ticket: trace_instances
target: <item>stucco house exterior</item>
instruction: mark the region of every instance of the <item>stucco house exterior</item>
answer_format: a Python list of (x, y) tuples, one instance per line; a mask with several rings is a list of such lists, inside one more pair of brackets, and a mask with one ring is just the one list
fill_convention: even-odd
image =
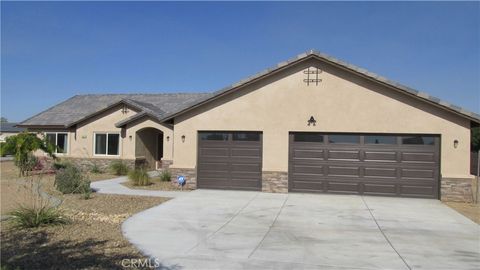
[(470, 172), (470, 128), (480, 123), (480, 116), (342, 61), (318, 52), (310, 51), (219, 91), (210, 93), (143, 94), (77, 95), (22, 122), (20, 126), (45, 136), (58, 147), (59, 156), (85, 166), (95, 163), (106, 167), (111, 160), (123, 159), (132, 166), (142, 163), (153, 169), (169, 169), (175, 178), (180, 175), (186, 176), (189, 187), (202, 188), (257, 190), (268, 192), (317, 192), (427, 198), (447, 200), (471, 200), (472, 176)]

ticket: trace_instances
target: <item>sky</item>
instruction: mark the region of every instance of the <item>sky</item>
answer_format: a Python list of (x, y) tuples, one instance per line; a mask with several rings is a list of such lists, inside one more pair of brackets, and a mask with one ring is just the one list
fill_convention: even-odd
[(208, 92), (218, 90), (306, 51), (314, 49), (330, 55), (475, 112), (480, 113), (480, 2), (474, 2), (263, 2), (18, 2), (1, 1), (1, 115), (12, 121), (21, 121), (77, 94), (102, 93)]

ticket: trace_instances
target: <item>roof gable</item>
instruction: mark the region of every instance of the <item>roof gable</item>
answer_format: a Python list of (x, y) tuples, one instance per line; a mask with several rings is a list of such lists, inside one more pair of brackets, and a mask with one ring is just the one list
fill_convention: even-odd
[(367, 70), (345, 62), (319, 52), (313, 50), (309, 52), (301, 54), (294, 58), (280, 63), (273, 67), (265, 70), (250, 77), (240, 81), (232, 85), (215, 92), (211, 95), (198, 100), (195, 104), (182, 110), (172, 113), (165, 114), (161, 120), (166, 121), (170, 120), (189, 111), (206, 104), (221, 97), (242, 89), (251, 84), (267, 78), (277, 73), (293, 67), (302, 62), (312, 59), (325, 62), (339, 68), (355, 74), (377, 83), (381, 84), (391, 89), (413, 97), (422, 101), (464, 117), (476, 123), (480, 123), (480, 115), (476, 114), (458, 106), (453, 105), (445, 101), (443, 101), (424, 92), (419, 91), (383, 77)]

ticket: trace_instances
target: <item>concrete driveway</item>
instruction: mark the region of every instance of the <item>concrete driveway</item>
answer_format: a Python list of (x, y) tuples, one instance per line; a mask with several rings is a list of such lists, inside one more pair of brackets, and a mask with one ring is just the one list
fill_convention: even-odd
[(479, 226), (436, 200), (313, 194), (275, 194), (254, 192), (197, 190), (131, 217), (123, 225), (124, 235), (145, 253), (156, 258), (162, 269), (442, 269), (480, 269)]

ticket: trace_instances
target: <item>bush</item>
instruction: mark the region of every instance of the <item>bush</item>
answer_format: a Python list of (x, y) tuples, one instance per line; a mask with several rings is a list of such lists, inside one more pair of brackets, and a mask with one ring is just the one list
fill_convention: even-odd
[(129, 178), (133, 185), (136, 186), (145, 186), (151, 184), (150, 180), (150, 176), (148, 174), (147, 170), (144, 168), (136, 168), (128, 173)]
[(63, 216), (59, 209), (55, 207), (49, 206), (43, 206), (38, 208), (34, 207), (22, 207), (10, 213), (12, 217), (12, 221), (15, 226), (22, 228), (31, 228), (38, 227), (44, 225), (51, 225), (64, 224), (68, 222)]
[(13, 150), (13, 149), (7, 147), (6, 143), (5, 142), (1, 142), (0, 145), (0, 156), (3, 157), (7, 156), (8, 155), (13, 155), (16, 153)]
[(90, 171), (92, 172), (90, 173), (99, 174), (103, 173), (103, 172), (99, 166), (95, 163), (92, 166)]
[(39, 162), (37, 157), (30, 153), (26, 155), (17, 160), (16, 158), (14, 161), (15, 165), (20, 169), (21, 175), (21, 176), (25, 176), (27, 172), (30, 172), (34, 170), (37, 166)]
[(90, 182), (83, 174), (80, 169), (72, 165), (67, 165), (66, 167), (58, 171), (55, 177), (55, 185), (57, 189), (64, 194), (79, 193), (86, 193), (90, 191)]
[(68, 166), (71, 166), (71, 164), (66, 162), (56, 161), (52, 164), (53, 169), (56, 170), (64, 169)]
[(121, 160), (117, 160), (119, 161), (115, 161), (110, 164), (110, 167), (112, 171), (115, 175), (127, 175), (129, 170), (128, 166)]
[(170, 181), (171, 181), (171, 175), (170, 171), (166, 170), (165, 170), (161, 172), (160, 176), (160, 180), (165, 182)]

